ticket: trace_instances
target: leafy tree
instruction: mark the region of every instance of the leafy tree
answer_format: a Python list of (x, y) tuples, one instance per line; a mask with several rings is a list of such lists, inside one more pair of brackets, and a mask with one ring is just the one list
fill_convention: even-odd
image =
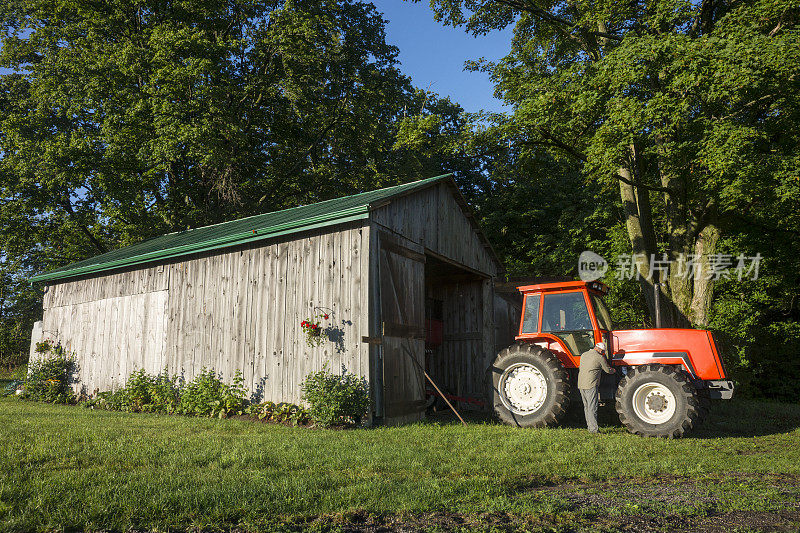
[(1, 63), (19, 73), (3, 77), (3, 163), (8, 191), (26, 199), (28, 211), (38, 209), (68, 217), (95, 251), (106, 251), (110, 239), (140, 239), (143, 227), (155, 234), (310, 201), (330, 195), (333, 189), (355, 190), (374, 185), (378, 152), (386, 147), (395, 116), (415, 98), (410, 84), (394, 66), (397, 50), (385, 43), (382, 17), (368, 4), (345, 2), (245, 2), (144, 2), (136, 4), (18, 1), (5, 3)]
[[(472, 68), (488, 70), (495, 81), (497, 94), (514, 109), (511, 117), (493, 126), (494, 145), (511, 144), (527, 159), (540, 158), (543, 151), (560, 162), (567, 158), (578, 168), (587, 186), (617, 192), (631, 249), (636, 255), (642, 294), (654, 315), (653, 281), (661, 281), (666, 325), (708, 324), (715, 282), (707, 276), (683, 277), (681, 260), (692, 256), (708, 272), (711, 258), (720, 252), (721, 242), (748, 224), (763, 227), (772, 232), (797, 234), (800, 193), (798, 178), (800, 59), (800, 34), (796, 31), (800, 8), (787, 1), (704, 1), (602, 2), (535, 0), (430, 0), (436, 18), (447, 25), (463, 25), (476, 35), (515, 24), (511, 53), (497, 64), (474, 62)], [(669, 275), (659, 279), (651, 274), (664, 255), (669, 266)]]
[[(400, 119), (409, 114), (443, 113), (458, 118), (459, 106), (417, 91), (397, 67), (397, 49), (386, 43), (383, 18), (372, 4), (350, 0), (275, 0), (98, 2), (26, 0), (10, 0), (0, 5), (0, 66), (13, 72), (0, 77), (0, 218), (5, 229), (0, 237), (3, 298), (21, 302), (3, 305), (3, 335), (8, 336), (13, 323), (28, 332), (40, 294), (21, 288), (28, 275), (160, 234), (307, 203), (446, 172), (459, 164), (456, 157), (425, 157), (392, 148)], [(26, 338), (17, 338), (12, 349), (22, 354)]]

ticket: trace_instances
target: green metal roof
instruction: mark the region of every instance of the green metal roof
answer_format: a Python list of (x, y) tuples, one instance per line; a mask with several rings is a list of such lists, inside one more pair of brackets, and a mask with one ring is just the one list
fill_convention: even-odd
[(67, 278), (202, 252), (346, 222), (368, 218), (370, 209), (394, 197), (405, 195), (445, 179), (452, 179), (448, 174), (423, 180), (298, 207), (249, 217), (233, 221), (168, 234), (115, 250), (32, 277), (30, 281), (45, 281)]

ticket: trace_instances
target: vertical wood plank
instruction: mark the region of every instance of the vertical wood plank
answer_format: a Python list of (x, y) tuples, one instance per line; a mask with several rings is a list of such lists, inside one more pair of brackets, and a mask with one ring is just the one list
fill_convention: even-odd
[(295, 276), (289, 272), (295, 265), (292, 260), (293, 248), (289, 243), (283, 242), (276, 246), (276, 256), (272, 261), (276, 261), (278, 282), (275, 287), (275, 310), (280, 312), (284, 320), (277, 319), (278, 315), (273, 318), (273, 337), (271, 341), (272, 356), (269, 374), (270, 390), (273, 399), (285, 398), (283, 387), (283, 363), (285, 359), (285, 353), (289, 345), (288, 328), (294, 326), (289, 315), (289, 303), (291, 299), (289, 292), (289, 278)]
[(287, 320), (285, 324), (285, 348), (281, 364), (281, 397), (289, 400), (292, 396), (292, 390), (289, 382), (291, 378), (290, 367), (297, 358), (298, 337), (297, 339), (298, 309), (302, 304), (304, 297), (301, 293), (303, 289), (302, 282), (303, 278), (302, 265), (301, 261), (303, 240), (293, 240), (288, 243), (291, 251), (290, 263), (287, 270), (287, 293), (286, 314)]
[(353, 229), (348, 228), (332, 234), (332, 254), (335, 267), (331, 277), (331, 295), (329, 299), (338, 304), (336, 308), (337, 314), (336, 326), (341, 332), (340, 344), (331, 346), (333, 354), (339, 356), (336, 364), (345, 366), (348, 372), (361, 376), (361, 370), (357, 347), (353, 347), (353, 340), (358, 322), (358, 315), (354, 312), (353, 289), (358, 271), (353, 267), (357, 265), (359, 243), (355, 238)]
[(358, 325), (354, 330), (354, 337), (352, 341), (357, 347), (360, 361), (361, 375), (368, 379), (372, 379), (370, 348), (369, 343), (362, 343), (362, 337), (371, 335), (369, 325), (373, 307), (372, 296), (370, 289), (371, 280), (370, 273), (370, 227), (369, 223), (363, 223), (358, 231), (359, 243), (358, 259), (359, 265), (359, 274), (358, 283), (354, 291), (354, 297), (359, 306), (358, 312), (354, 309), (353, 315), (358, 321)]
[(254, 320), (254, 307), (253, 303), (254, 289), (254, 282), (257, 282), (256, 272), (258, 268), (258, 254), (255, 249), (250, 248), (246, 251), (247, 263), (247, 270), (244, 279), (243, 287), (245, 292), (245, 318), (242, 331), (243, 339), (242, 343), (244, 347), (243, 358), (244, 367), (243, 374), (247, 388), (251, 391), (253, 390), (255, 367)]
[(277, 322), (277, 318), (274, 314), (275, 300), (268, 297), (270, 286), (276, 284), (274, 263), (272, 259), (273, 253), (273, 246), (268, 245), (258, 249), (258, 268), (256, 272), (256, 281), (253, 298), (254, 334), (254, 364), (253, 391), (256, 398), (261, 401), (266, 400), (269, 394), (268, 390), (269, 338), (272, 332), (272, 322)]

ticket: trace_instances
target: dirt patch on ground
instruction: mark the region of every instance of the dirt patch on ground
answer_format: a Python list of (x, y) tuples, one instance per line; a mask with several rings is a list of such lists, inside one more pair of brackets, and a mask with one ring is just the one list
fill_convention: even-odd
[(365, 513), (349, 515), (346, 519), (317, 520), (307, 524), (297, 530), (338, 531), (349, 533), (411, 533), (423, 531), (448, 532), (479, 531), (490, 531), (494, 532), (539, 531), (564, 533), (589, 531), (658, 533), (667, 532), (727, 533), (738, 531), (789, 532), (800, 532), (800, 510), (775, 512), (739, 511), (712, 516), (692, 517), (634, 515), (615, 517), (597, 517), (586, 519), (563, 520), (556, 516), (532, 517), (523, 517), (501, 513), (470, 516), (442, 512), (403, 516), (376, 516)]
[[(473, 515), (445, 512), (379, 515), (363, 512), (317, 518), (303, 524), (294, 524), (300, 529), (354, 533), (399, 533), (423, 531), (542, 531), (565, 532), (599, 531), (606, 532), (673, 532), (727, 533), (741, 531), (800, 532), (800, 476), (732, 474), (723, 478), (696, 479), (677, 476), (667, 476), (654, 479), (615, 479), (600, 483), (580, 482), (553, 484), (522, 483), (514, 487), (514, 492), (533, 500), (553, 511), (528, 516), (504, 513), (488, 513)], [(743, 490), (769, 494), (766, 510), (736, 510), (736, 498), (728, 489), (733, 484)]]
[(341, 531), (347, 533), (411, 533), (423, 531), (442, 532), (487, 531), (497, 532), (540, 531), (564, 533), (589, 531), (612, 532), (660, 532), (730, 533), (735, 531), (800, 532), (800, 509), (776, 512), (738, 511), (710, 516), (656, 516), (632, 515), (611, 517), (599, 516), (591, 518), (564, 519), (557, 516), (527, 517), (497, 513), (472, 516), (441, 512), (412, 515), (399, 515), (377, 516), (366, 513), (355, 513), (339, 519), (322, 518), (300, 526), (296, 530)]
[(592, 507), (606, 509), (633, 508), (640, 507), (644, 509), (688, 509), (703, 510), (713, 513), (724, 506), (724, 501), (729, 495), (726, 487), (732, 484), (737, 485), (737, 490), (770, 491), (787, 500), (800, 501), (800, 476), (781, 474), (748, 474), (735, 473), (722, 477), (695, 478), (680, 476), (661, 476), (655, 479), (612, 479), (598, 483), (565, 483), (536, 487), (535, 484), (526, 489), (541, 495), (554, 503), (561, 503), (563, 509), (580, 512)]

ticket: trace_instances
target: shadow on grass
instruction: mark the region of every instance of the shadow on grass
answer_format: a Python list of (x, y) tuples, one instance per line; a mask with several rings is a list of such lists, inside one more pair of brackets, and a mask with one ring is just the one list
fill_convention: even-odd
[[(711, 412), (706, 421), (688, 435), (689, 438), (709, 439), (731, 437), (753, 437), (780, 434), (800, 430), (800, 405), (767, 401), (735, 399), (733, 400), (712, 402)], [(615, 409), (613, 402), (607, 401), (598, 410), (599, 425), (606, 430), (624, 430)], [(579, 429), (586, 428), (580, 400), (572, 402), (566, 416), (560, 425), (566, 428)], [(468, 424), (502, 424), (488, 412), (468, 410), (459, 408), (459, 412)], [(429, 411), (426, 418), (420, 423), (444, 425), (460, 424), (458, 419), (450, 410)]]
[(699, 438), (744, 437), (752, 437), (782, 434), (800, 430), (800, 405), (788, 403), (739, 399), (712, 402), (711, 412), (705, 423), (692, 433), (690, 437)]

